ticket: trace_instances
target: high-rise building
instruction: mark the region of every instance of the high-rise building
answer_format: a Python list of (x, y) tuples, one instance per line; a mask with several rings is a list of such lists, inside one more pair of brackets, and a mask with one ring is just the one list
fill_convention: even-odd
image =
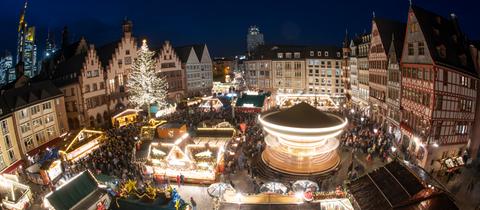
[(259, 45), (263, 45), (264, 43), (264, 39), (263, 35), (260, 31), (260, 29), (256, 26), (251, 26), (248, 31), (247, 38), (247, 49), (248, 53), (253, 52)]
[(5, 51), (5, 54), (0, 57), (0, 86), (5, 84), (9, 82), (10, 72), (12, 71), (14, 74), (13, 63), (13, 58), (9, 51)]
[(45, 59), (47, 59), (54, 54), (57, 49), (56, 50), (56, 46), (53, 33), (49, 31), (47, 35), (46, 43), (45, 48), (44, 54), (43, 57)]
[(27, 6), (27, 2), (25, 2), (24, 7), (22, 11), (20, 16), (18, 28), (17, 51), (17, 58), (16, 63), (24, 62), (24, 71), (20, 74), (24, 74), (29, 77), (32, 77), (36, 75), (37, 66), (37, 62), (36, 57), (37, 56), (35, 40), (35, 27), (28, 27), (27, 23), (25, 19)]

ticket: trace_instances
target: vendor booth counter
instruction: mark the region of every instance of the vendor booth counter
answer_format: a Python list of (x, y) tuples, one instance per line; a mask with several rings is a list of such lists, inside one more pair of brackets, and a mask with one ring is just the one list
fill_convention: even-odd
[(170, 122), (165, 124), (164, 124), (157, 127), (157, 133), (159, 138), (164, 139), (173, 139), (177, 138), (181, 136), (187, 132), (187, 127), (185, 124)]
[(143, 110), (135, 109), (124, 109), (126, 110), (122, 110), (113, 115), (111, 119), (113, 125), (118, 128), (121, 127), (128, 125), (137, 121), (138, 117), (138, 113), (142, 111)]
[(28, 209), (33, 201), (32, 200), (32, 193), (29, 186), (23, 184), (19, 182), (18, 177), (15, 175), (5, 174), (0, 176), (0, 191), (1, 203), (5, 209), (15, 210), (19, 210)]
[(106, 138), (105, 132), (94, 130), (83, 129), (79, 131), (74, 132), (66, 136), (64, 140), (60, 146), (59, 152), (64, 160), (69, 161), (74, 161), (79, 159), (90, 153), (97, 148), (103, 143)]

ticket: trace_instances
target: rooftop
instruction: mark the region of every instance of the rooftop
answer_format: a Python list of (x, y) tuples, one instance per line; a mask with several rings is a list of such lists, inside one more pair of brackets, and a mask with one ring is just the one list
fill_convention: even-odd
[(333, 114), (324, 112), (319, 110), (305, 102), (302, 102), (284, 110), (265, 115), (263, 118), (267, 122), (283, 126), (298, 128), (322, 128), (336, 126), (345, 122), (340, 117)]

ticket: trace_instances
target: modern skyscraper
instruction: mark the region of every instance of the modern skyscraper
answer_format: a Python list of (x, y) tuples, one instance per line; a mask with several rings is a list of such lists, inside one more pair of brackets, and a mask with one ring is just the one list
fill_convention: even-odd
[(262, 45), (264, 45), (264, 39), (263, 34), (262, 34), (257, 26), (251, 26), (248, 31), (247, 38), (247, 50), (249, 54), (257, 48), (257, 46)]
[(44, 54), (44, 59), (46, 59), (50, 57), (57, 49), (56, 50), (56, 46), (53, 33), (49, 31), (47, 36), (45, 49)]
[(37, 68), (37, 63), (36, 56), (37, 56), (35, 40), (35, 27), (28, 27), (25, 18), (27, 6), (27, 0), (24, 5), (23, 11), (22, 11), (20, 16), (18, 29), (17, 50), (17, 59), (15, 63), (24, 62), (25, 69), (24, 74), (29, 77), (35, 76)]
[[(10, 72), (13, 68), (13, 58), (10, 52), (6, 51), (5, 52), (0, 59), (0, 85), (3, 85), (9, 82), (9, 74)], [(14, 71), (13, 72), (14, 74)]]

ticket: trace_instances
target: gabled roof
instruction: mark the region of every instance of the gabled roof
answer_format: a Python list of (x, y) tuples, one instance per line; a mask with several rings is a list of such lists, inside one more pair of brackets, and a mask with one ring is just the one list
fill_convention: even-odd
[[(342, 59), (342, 50), (340, 47), (332, 46), (314, 46), (292, 45), (259, 45), (256, 49), (249, 57), (250, 60), (269, 60), (267, 59), (276, 60), (294, 60), (310, 58), (338, 59)], [(293, 54), (291, 58), (286, 58), (285, 55), (281, 58), (278, 58), (277, 54), (280, 53), (294, 53), (296, 52), (300, 52), (300, 57), (295, 59)], [(310, 51), (315, 51), (313, 56), (310, 55)], [(319, 57), (317, 51), (323, 51)], [(324, 52), (329, 52), (327, 57)], [(340, 53), (340, 57), (337, 56), (337, 53)]]
[(392, 34), (392, 39), (389, 50), (388, 51), (389, 55), (391, 53), (390, 50), (395, 53), (395, 57), (397, 62), (401, 62), (400, 61), (402, 54), (404, 42), (405, 37), (403, 32), (400, 37), (396, 37), (400, 34), (394, 35), (396, 34)]
[(174, 49), (175, 51), (177, 56), (178, 56), (182, 63), (186, 63), (188, 60), (190, 53), (193, 48), (193, 46), (183, 46), (179, 47), (175, 47)]
[[(376, 23), (379, 34), (385, 51), (386, 51), (387, 56), (388, 55), (391, 43), (392, 43), (392, 39), (393, 37), (397, 37), (397, 39), (403, 40), (404, 35), (405, 37), (406, 24), (398, 21), (378, 18), (374, 18), (374, 22)], [(403, 41), (401, 44), (402, 48), (403, 46)], [(394, 43), (397, 44), (397, 42)]]
[(75, 73), (79, 77), (81, 73), (81, 69), (82, 69), (87, 57), (87, 53), (81, 53), (62, 63), (55, 69), (55, 74), (53, 75), (54, 83), (58, 86), (63, 86), (63, 85), (78, 81), (77, 77), (72, 77), (71, 75)]
[(61, 96), (63, 93), (50, 81), (41, 81), (43, 82), (31, 83), (26, 85), (22, 87), (16, 88), (12, 88), (4, 91), (0, 98), (0, 104), (2, 111), (1, 115), (21, 109), (47, 100)]
[[(92, 174), (87, 170), (74, 177), (65, 184), (61, 186), (47, 195), (46, 198), (51, 206), (58, 210), (63, 209), (71, 209), (75, 206), (81, 205), (82, 202), (88, 202), (90, 199), (83, 200), (89, 197), (89, 195), (98, 194), (94, 192), (99, 192), (98, 184)], [(92, 199), (97, 199), (94, 201), (98, 201), (98, 195)]]
[[(468, 47), (468, 44), (465, 36), (461, 30), (456, 17), (448, 19), (440, 15), (431, 12), (417, 6), (412, 6), (411, 9), (413, 11), (423, 33), (427, 45), (431, 55), (435, 63), (444, 65), (454, 67), (464, 73), (477, 76), (477, 72), (475, 71)], [(446, 48), (446, 56), (442, 57), (436, 48), (442, 45)], [(463, 55), (467, 58), (464, 63), (460, 57)]]
[(193, 45), (193, 47), (196, 53), (199, 60), (200, 61), (202, 60), (204, 49), (205, 51), (205, 44), (196, 44), (198, 45)]
[(122, 40), (119, 40), (112, 42), (102, 46), (96, 49), (97, 53), (97, 54), (102, 65), (105, 68), (109, 65), (110, 61), (115, 53), (118, 46), (121, 41)]

